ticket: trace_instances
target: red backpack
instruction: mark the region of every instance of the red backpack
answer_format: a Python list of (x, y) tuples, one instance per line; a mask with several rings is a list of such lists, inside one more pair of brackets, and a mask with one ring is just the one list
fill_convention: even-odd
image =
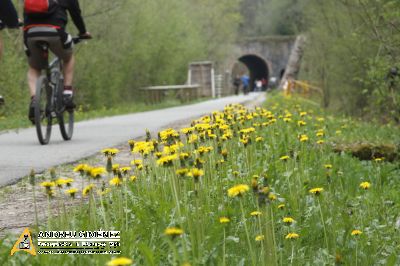
[(24, 12), (29, 16), (41, 17), (45, 17), (51, 14), (56, 10), (57, 6), (58, 5), (57, 0), (25, 0), (24, 3)]

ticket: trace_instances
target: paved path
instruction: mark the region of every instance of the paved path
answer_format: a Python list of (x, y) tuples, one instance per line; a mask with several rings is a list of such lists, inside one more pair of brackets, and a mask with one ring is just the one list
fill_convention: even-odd
[(28, 175), (31, 169), (39, 172), (54, 166), (66, 163), (71, 163), (99, 152), (102, 148), (113, 147), (125, 142), (131, 138), (135, 138), (143, 136), (146, 128), (152, 131), (157, 131), (171, 124), (184, 120), (192, 119), (216, 110), (220, 110), (229, 103), (243, 103), (257, 101), (264, 99), (265, 92), (261, 94), (254, 94), (221, 98), (196, 104), (153, 111), (93, 120), (76, 123), (74, 133), (73, 139), (67, 142), (63, 141), (59, 132), (58, 127), (53, 127), (53, 134), (49, 145), (43, 146), (39, 145), (37, 140), (35, 128), (24, 129), (17, 132), (12, 132), (0, 134), (0, 187), (5, 185), (14, 183), (23, 177)]

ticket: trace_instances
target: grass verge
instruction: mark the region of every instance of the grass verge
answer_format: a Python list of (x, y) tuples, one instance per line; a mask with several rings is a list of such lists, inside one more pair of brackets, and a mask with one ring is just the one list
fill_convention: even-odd
[[(35, 234), (39, 230), (121, 230), (121, 255), (39, 255), (35, 257), (20, 252), (11, 257), (7, 256), (15, 238), (8, 237), (0, 241), (0, 259), (6, 265), (18, 265), (26, 263), (33, 265), (105, 265), (117, 257), (123, 257), (138, 265), (334, 265), (398, 265), (400, 255), (400, 215), (400, 172), (398, 161), (388, 162), (383, 157), (364, 162), (346, 152), (338, 153), (333, 152), (333, 143), (365, 141), (397, 145), (400, 141), (400, 128), (393, 126), (379, 126), (351, 119), (332, 116), (303, 100), (275, 95), (261, 108), (248, 110), (240, 106), (228, 106), (224, 112), (216, 112), (193, 122), (191, 126), (178, 132), (172, 129), (162, 131), (156, 136), (147, 135), (146, 141), (130, 141), (129, 145), (133, 152), (130, 163), (120, 164), (119, 149), (103, 149), (104, 165), (77, 165), (70, 173), (71, 179), (60, 178), (56, 173), (46, 175), (46, 182), (33, 182), (36, 193), (45, 193), (48, 197), (48, 211), (49, 219), (42, 225), (32, 227)], [(82, 204), (68, 210), (63, 207), (69, 200), (82, 200)], [(83, 187), (76, 187), (74, 180), (83, 180)]]

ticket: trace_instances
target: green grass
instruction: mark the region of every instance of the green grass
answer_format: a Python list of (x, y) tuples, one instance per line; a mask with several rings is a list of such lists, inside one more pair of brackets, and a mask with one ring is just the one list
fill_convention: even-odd
[[(190, 144), (180, 133), (184, 147), (173, 145), (178, 139), (173, 131), (162, 132), (166, 136), (164, 145), (170, 146), (169, 153), (163, 155), (165, 166), (161, 165), (151, 150), (148, 156), (143, 156), (143, 167), (135, 167), (122, 177), (127, 179), (119, 186), (113, 186), (108, 182), (115, 174), (103, 174), (100, 180), (94, 180), (88, 171), (71, 175), (76, 179), (83, 178), (87, 184), (92, 183), (98, 187), (86, 196), (90, 201), (64, 213), (63, 202), (70, 200), (60, 192), (52, 201), (58, 201), (58, 209), (49, 210), (51, 216), (48, 222), (40, 226), (40, 230), (96, 230), (100, 228), (122, 230), (122, 256), (133, 259), (136, 265), (181, 265), (187, 262), (194, 265), (398, 265), (400, 256), (400, 235), (396, 223), (400, 218), (400, 177), (399, 160), (392, 163), (385, 161), (361, 161), (346, 153), (333, 153), (331, 144), (344, 141), (372, 141), (389, 144), (400, 143), (400, 128), (392, 126), (379, 126), (325, 114), (315, 106), (302, 100), (275, 95), (267, 101), (264, 108), (251, 113), (241, 108), (225, 111), (224, 120), (227, 126), (220, 125), (204, 131), (199, 127), (192, 135), (201, 137)], [(0, 259), (7, 265), (21, 265), (25, 262), (34, 265), (104, 265), (111, 259), (112, 255), (60, 256), (39, 255), (34, 258), (19, 252), (11, 258), (8, 254), (15, 238), (9, 237), (0, 241)], [(205, 174), (197, 179), (189, 175), (179, 176), (175, 171), (183, 168), (192, 169), (196, 167), (202, 169)], [(227, 190), (240, 184), (248, 185), (250, 190), (235, 197), (230, 197)], [(169, 164), (167, 154), (171, 154), (171, 149), (189, 153), (190, 157), (182, 160), (172, 157)], [(170, 227), (182, 228), (184, 234), (173, 238), (164, 234), (164, 230)], [(112, 190), (104, 196), (96, 196), (95, 190), (102, 187), (102, 182)], [(291, 217), (296, 221), (288, 225), (283, 223), (283, 217)], [(318, 196), (309, 192), (314, 188), (323, 188)], [(298, 239), (286, 239), (289, 233), (299, 234)], [(360, 187), (361, 182), (370, 182), (369, 190)], [(228, 217), (230, 221), (224, 224), (219, 223), (220, 217)], [(202, 147), (213, 147), (201, 156)], [(141, 145), (151, 145), (135, 142), (135, 149), (140, 150)], [(355, 236), (351, 234), (356, 229), (362, 231), (361, 235)], [(119, 163), (118, 155), (107, 160)], [(259, 211), (261, 215), (251, 216), (252, 211)], [(264, 240), (256, 241), (256, 236), (263, 236)], [(211, 119), (211, 124), (217, 124), (217, 119)], [(135, 181), (129, 181), (132, 175), (136, 176)], [(210, 117), (201, 120), (208, 123)], [(216, 113), (214, 117), (223, 118)]]

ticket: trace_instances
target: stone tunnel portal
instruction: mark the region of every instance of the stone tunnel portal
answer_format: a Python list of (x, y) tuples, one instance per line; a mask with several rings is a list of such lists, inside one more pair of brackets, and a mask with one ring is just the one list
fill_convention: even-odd
[(245, 55), (241, 57), (238, 60), (246, 66), (249, 72), (250, 80), (250, 84), (254, 85), (255, 80), (262, 80), (263, 78), (268, 81), (269, 79), (270, 73), (268, 65), (266, 61), (262, 58), (256, 55)]

